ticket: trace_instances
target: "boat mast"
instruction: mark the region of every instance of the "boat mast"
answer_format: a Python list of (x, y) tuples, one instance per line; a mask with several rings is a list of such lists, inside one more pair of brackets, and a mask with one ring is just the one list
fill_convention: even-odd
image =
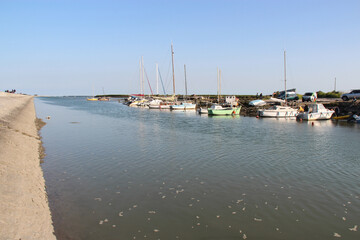
[(187, 98), (187, 94), (188, 96), (187, 90), (187, 86), (186, 71), (186, 66), (184, 63), (184, 69), (185, 83), (185, 101)]
[(139, 71), (140, 85), (140, 96), (142, 93), (142, 63), (140, 58), (139, 63)]
[(141, 61), (142, 59), (142, 74), (141, 72), (142, 76), (142, 83), (141, 81), (142, 87), (142, 93), (140, 94), (144, 95), (145, 94), (144, 85), (144, 66), (143, 55)]
[(158, 82), (159, 84), (159, 74), (158, 67), (158, 63), (156, 63), (156, 86), (157, 92), (156, 92), (158, 96), (159, 94), (159, 89), (158, 84), (159, 86)]
[(286, 51), (284, 51), (284, 77), (285, 91), (285, 105), (287, 101), (287, 95), (286, 97), (287, 93), (286, 78)]
[(219, 69), (219, 102), (220, 104), (221, 92), (221, 69)]
[(174, 54), (173, 47), (173, 43), (171, 43), (172, 60), (172, 67), (173, 81), (173, 96), (175, 96), (175, 82), (174, 67)]
[(219, 88), (219, 68), (217, 68), (217, 91), (218, 99), (218, 103), (220, 103)]

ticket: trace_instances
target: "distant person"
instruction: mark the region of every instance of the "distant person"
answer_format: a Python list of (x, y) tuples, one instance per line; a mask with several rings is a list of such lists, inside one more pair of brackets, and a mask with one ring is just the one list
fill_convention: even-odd
[(260, 99), (262, 99), (262, 93), (260, 93)]
[(256, 98), (258, 98), (258, 93), (256, 93)]

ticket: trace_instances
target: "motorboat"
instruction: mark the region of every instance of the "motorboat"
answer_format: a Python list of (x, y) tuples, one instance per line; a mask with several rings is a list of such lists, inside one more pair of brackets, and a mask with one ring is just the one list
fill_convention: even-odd
[(323, 104), (315, 103), (314, 104), (310, 104), (306, 106), (303, 112), (299, 112), (299, 113), (297, 116), (298, 119), (310, 121), (315, 120), (326, 120), (330, 119), (334, 112), (333, 110), (328, 110), (330, 109), (325, 108)]
[(259, 117), (268, 117), (277, 118), (296, 117), (298, 114), (298, 110), (290, 107), (288, 106), (275, 105), (267, 109), (259, 110), (258, 113)]

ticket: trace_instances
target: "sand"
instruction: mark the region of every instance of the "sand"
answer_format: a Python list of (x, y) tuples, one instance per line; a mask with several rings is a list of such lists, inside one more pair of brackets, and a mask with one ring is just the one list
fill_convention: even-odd
[(36, 118), (35, 109), (32, 97), (15, 94), (7, 94), (0, 91), (0, 199), (0, 239), (48, 239), (46, 240), (56, 239), (52, 223), (51, 214), (49, 209), (42, 170), (40, 165), (39, 150), (39, 144), (41, 143), (35, 123)]

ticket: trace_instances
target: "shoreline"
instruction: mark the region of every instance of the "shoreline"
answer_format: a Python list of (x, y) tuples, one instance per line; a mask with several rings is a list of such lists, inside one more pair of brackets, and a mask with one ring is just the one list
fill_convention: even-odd
[(36, 124), (36, 117), (35, 108), (32, 96), (0, 93), (0, 201), (0, 239), (56, 239), (47, 197), (45, 182), (42, 169), (40, 165), (40, 153), (41, 141)]

